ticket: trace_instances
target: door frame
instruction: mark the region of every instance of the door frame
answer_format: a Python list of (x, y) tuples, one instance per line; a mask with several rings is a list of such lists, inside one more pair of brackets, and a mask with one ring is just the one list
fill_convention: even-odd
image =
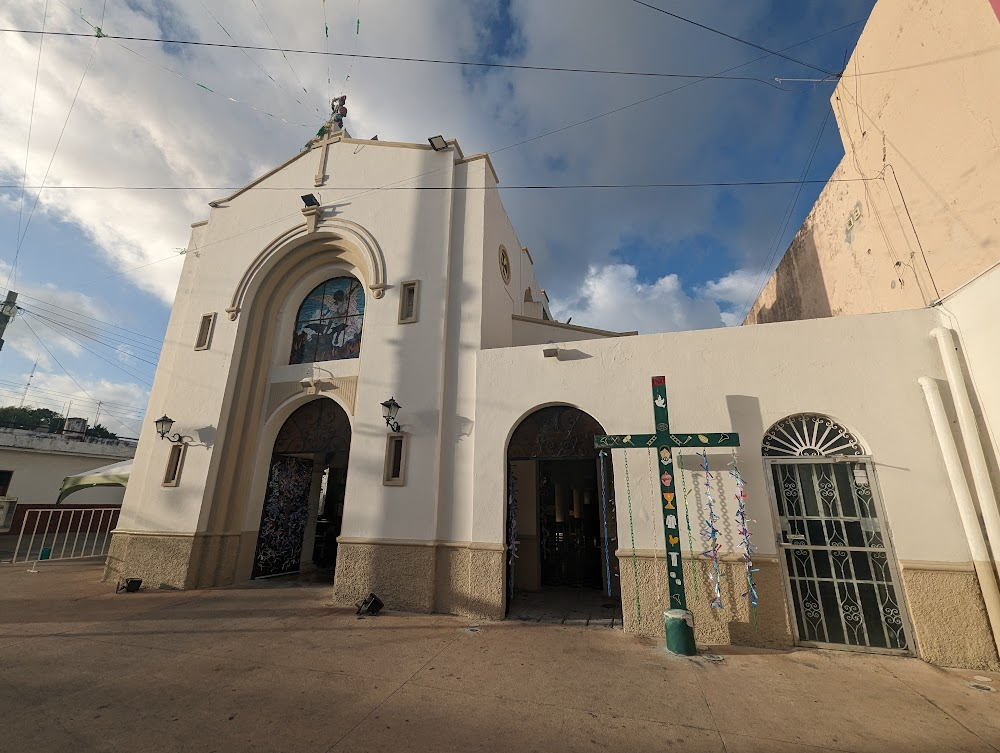
[[(844, 455), (818, 456), (763, 457), (775, 544), (786, 597), (786, 609), (794, 644), (800, 646), (859, 652), (920, 657), (914, 636), (903, 583), (893, 542), (891, 529), (881, 493), (873, 457), (869, 455)], [(774, 479), (773, 467), (777, 465), (808, 465), (827, 464), (832, 465), (852, 462), (865, 464), (870, 483), (873, 503), (883, 535), (885, 550), (908, 649), (904, 650), (876, 647), (803, 640), (799, 634), (794, 595), (789, 571), (784, 552), (787, 546), (783, 540)]]

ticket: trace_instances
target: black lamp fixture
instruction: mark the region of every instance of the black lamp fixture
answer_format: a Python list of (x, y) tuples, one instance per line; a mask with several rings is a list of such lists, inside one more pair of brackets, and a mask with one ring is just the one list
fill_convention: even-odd
[(181, 443), (186, 437), (177, 433), (169, 434), (175, 422), (171, 418), (164, 414), (163, 416), (155, 421), (156, 430), (161, 439), (168, 439), (173, 443)]
[(302, 200), (306, 208), (319, 207), (320, 203), (315, 195), (310, 193), (305, 195), (301, 196), (301, 200)]
[(444, 151), (448, 149), (449, 145), (442, 135), (437, 135), (428, 139), (429, 143), (436, 152)]
[(393, 432), (400, 432), (400, 426), (395, 420), (397, 413), (402, 406), (395, 401), (393, 396), (390, 399), (382, 403), (383, 413), (386, 424)]

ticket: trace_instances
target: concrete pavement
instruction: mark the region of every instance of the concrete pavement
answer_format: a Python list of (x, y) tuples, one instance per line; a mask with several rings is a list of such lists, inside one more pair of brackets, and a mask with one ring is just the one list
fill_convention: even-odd
[(472, 624), (460, 618), (387, 613), (359, 620), (350, 610), (328, 607), (329, 584), (264, 581), (251, 586), (195, 592), (154, 591), (115, 595), (111, 584), (99, 583), (101, 567), (76, 563), (42, 563), (34, 575), (21, 566), (0, 565), (0, 750), (7, 752), (116, 751), (451, 751), (702, 751), (804, 753), (808, 751), (1000, 751), (1000, 694), (971, 688), (1000, 686), (999, 674), (939, 669), (912, 659), (816, 650), (782, 652), (714, 647), (721, 660), (671, 658), (651, 642), (612, 630), (516, 622)]

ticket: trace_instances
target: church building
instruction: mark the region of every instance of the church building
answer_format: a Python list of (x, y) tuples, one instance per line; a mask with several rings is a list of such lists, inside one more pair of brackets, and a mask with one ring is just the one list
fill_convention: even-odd
[[(527, 592), (540, 604), (570, 590), (592, 594), (618, 614), (625, 632), (664, 638), (664, 611), (684, 606), (692, 615), (697, 642), (778, 648), (802, 645), (902, 654), (949, 666), (999, 669), (1000, 603), (996, 574), (1000, 550), (996, 450), (987, 429), (998, 360), (984, 356), (984, 322), (996, 320), (1000, 270), (995, 265), (954, 290), (948, 311), (930, 304), (848, 316), (799, 317), (742, 327), (640, 336), (553, 322), (545, 291), (503, 208), (489, 155), (465, 155), (457, 142), (434, 137), (425, 145), (356, 139), (333, 121), (304, 151), (235, 194), (211, 203), (209, 219), (194, 226), (148, 409), (164, 421), (144, 426), (107, 566), (107, 578), (142, 577), (146, 585), (188, 589), (224, 586), (316, 568), (330, 573), (332, 602), (350, 606), (373, 592), (392, 610), (457, 614), (484, 621), (517, 617), (511, 607)], [(876, 10), (866, 35), (880, 33), (900, 20)]]

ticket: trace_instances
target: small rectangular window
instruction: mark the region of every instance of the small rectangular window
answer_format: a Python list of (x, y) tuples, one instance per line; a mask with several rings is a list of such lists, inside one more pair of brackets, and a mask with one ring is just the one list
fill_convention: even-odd
[(202, 317), (194, 350), (206, 350), (209, 348), (216, 318), (216, 313), (206, 314)]
[(419, 289), (419, 281), (408, 281), (402, 283), (400, 296), (399, 323), (412, 323), (417, 321), (418, 317)]
[(162, 485), (168, 487), (174, 487), (178, 486), (181, 471), (186, 450), (186, 444), (173, 444), (170, 450), (163, 480)]
[(12, 479), (13, 471), (8, 471), (0, 471), (0, 497), (7, 497), (9, 489)]
[(393, 433), (386, 436), (387, 440), (384, 470), (384, 485), (393, 486), (400, 486), (405, 485), (405, 469), (408, 439), (408, 435), (403, 433)]

